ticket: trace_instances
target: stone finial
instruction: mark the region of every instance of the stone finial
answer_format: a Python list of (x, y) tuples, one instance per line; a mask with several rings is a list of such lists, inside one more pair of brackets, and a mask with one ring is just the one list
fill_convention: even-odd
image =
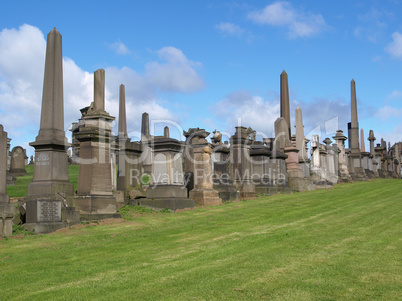
[(369, 141), (373, 140), (373, 141), (377, 139), (375, 138), (373, 130), (371, 130), (369, 131), (369, 135), (368, 139)]
[(141, 132), (142, 136), (148, 137), (150, 135), (149, 126), (149, 114), (146, 112), (145, 111), (142, 115), (142, 123)]
[(169, 128), (170, 127), (166, 126), (164, 128), (164, 136), (165, 138), (169, 138), (170, 137)]
[(326, 137), (324, 141), (323, 139), (323, 143), (325, 143), (328, 148), (331, 144), (332, 142), (332, 140), (330, 138)]
[(214, 145), (221, 145), (222, 143), (222, 133), (221, 133), (215, 129), (215, 131), (213, 131), (213, 138), (212, 136), (211, 140)]

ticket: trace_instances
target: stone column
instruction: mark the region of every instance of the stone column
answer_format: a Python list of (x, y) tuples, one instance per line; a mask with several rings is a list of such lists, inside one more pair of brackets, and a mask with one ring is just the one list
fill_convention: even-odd
[(306, 147), (306, 139), (304, 135), (304, 129), (302, 115), (302, 110), (298, 106), (295, 111), (296, 127), (296, 146), (299, 151), (298, 155), (298, 159), (302, 169), (305, 177), (310, 177), (310, 170), (309, 165), (310, 161), (307, 156)]
[(149, 123), (149, 116), (146, 112), (142, 114), (141, 140), (143, 159), (142, 166), (144, 175), (145, 174), (151, 174), (152, 170), (152, 150), (150, 145), (152, 142), (153, 136), (152, 138), (150, 134)]
[(285, 118), (286, 121), (288, 126), (289, 140), (291, 136), (290, 110), (289, 103), (289, 97), (288, 80), (288, 76), (284, 69), (280, 76), (280, 116), (284, 118)]
[(376, 157), (374, 142), (377, 139), (374, 137), (374, 133), (373, 130), (370, 130), (369, 132), (369, 136), (367, 140), (371, 141), (370, 142), (370, 154), (372, 158), (373, 170), (375, 177), (379, 177), (378, 170), (380, 161), (379, 163), (379, 161), (377, 155)]
[(15, 206), (10, 204), (9, 197), (6, 193), (6, 182), (7, 160), (7, 132), (5, 132), (3, 127), (0, 123), (0, 237), (7, 237), (12, 235), (12, 219), (15, 213)]

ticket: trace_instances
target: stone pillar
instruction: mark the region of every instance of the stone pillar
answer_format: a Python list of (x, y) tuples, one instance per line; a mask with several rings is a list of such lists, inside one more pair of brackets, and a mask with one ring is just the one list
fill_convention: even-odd
[(302, 117), (302, 111), (299, 106), (298, 108), (297, 106), (295, 113), (296, 125), (296, 146), (299, 151), (298, 154), (298, 159), (305, 177), (310, 177), (310, 170), (309, 165), (310, 161), (307, 156), (305, 139), (304, 134), (304, 129)]
[(288, 80), (288, 76), (284, 69), (280, 76), (280, 116), (284, 118), (285, 118), (286, 122), (288, 126), (289, 140), (291, 136), (290, 110), (289, 103), (289, 97)]
[(234, 135), (230, 137), (230, 153), (232, 165), (232, 178), (236, 187), (239, 192), (239, 197), (242, 199), (250, 199), (256, 197), (255, 190), (255, 185), (251, 180), (251, 176), (253, 172), (252, 169), (250, 154), (250, 148), (247, 130), (245, 127), (238, 126)]
[(47, 36), (47, 42), (44, 77), (40, 129), (35, 141), (29, 144), (35, 148), (35, 153), (33, 181), (28, 186), (27, 190), (26, 213), (26, 221), (25, 228), (36, 233), (42, 233), (51, 232), (57, 229), (68, 225), (67, 221), (62, 219), (62, 207), (67, 198), (73, 196), (74, 192), (73, 184), (69, 182), (68, 169), (68, 159), (66, 151), (69, 146), (65, 137), (64, 126), (63, 85), (62, 50), (62, 37), (55, 27)]
[(299, 150), (294, 146), (293, 145), (285, 147), (284, 152), (288, 157), (285, 161), (286, 162), (286, 166), (288, 177), (288, 184), (290, 189), (294, 191), (302, 191), (307, 190), (308, 186), (308, 180), (304, 179), (304, 174), (299, 163), (299, 159), (298, 154)]
[(79, 169), (78, 188), (77, 195), (73, 200), (73, 205), (81, 212), (81, 219), (85, 220), (96, 219), (101, 219), (120, 216), (116, 212), (116, 199), (113, 193), (112, 173), (111, 150), (111, 144), (114, 139), (112, 132), (112, 121), (116, 118), (109, 115), (104, 109), (105, 72), (101, 69), (94, 72), (94, 100), (88, 109), (86, 114), (80, 119), (78, 131), (75, 136), (80, 145)]
[(379, 176), (378, 171), (378, 166), (379, 164), (378, 159), (375, 152), (374, 141), (376, 140), (373, 130), (370, 130), (369, 132), (369, 136), (367, 139), (370, 143), (370, 154), (372, 158), (373, 170), (375, 177), (377, 177)]
[(149, 174), (150, 175), (152, 171), (152, 150), (150, 145), (152, 142), (152, 138), (150, 134), (149, 125), (149, 116), (146, 112), (142, 114), (141, 140), (143, 159), (142, 166), (144, 175), (145, 174)]
[(359, 146), (359, 129), (357, 108), (356, 91), (355, 82), (352, 78), (351, 85), (351, 111), (350, 142), (350, 150), (351, 152), (349, 156), (348, 168), (353, 180), (368, 180), (364, 170), (362, 166), (362, 159), (361, 152)]
[(345, 149), (344, 141), (348, 139), (344, 136), (344, 135), (342, 130), (338, 130), (335, 136), (332, 137), (336, 142), (338, 149), (340, 150), (338, 162), (339, 162), (339, 172), (340, 180), (343, 182), (347, 182), (351, 181), (351, 178), (348, 169), (346, 156)]
[(127, 135), (126, 114), (125, 89), (124, 85), (120, 85), (119, 104), (119, 134), (116, 140), (118, 147), (118, 154), (117, 158), (118, 162), (118, 166), (117, 189), (124, 191), (127, 193), (131, 190), (135, 189), (139, 189), (141, 174), (141, 165), (140, 161), (141, 151), (141, 144), (138, 142), (131, 142)]
[(3, 127), (0, 123), (0, 237), (7, 237), (12, 235), (12, 219), (14, 216), (16, 207), (10, 204), (9, 196), (6, 193), (6, 182), (7, 160), (7, 132), (5, 132)]
[(59, 193), (63, 193), (69, 196), (73, 196), (73, 184), (69, 182), (68, 173), (68, 160), (66, 151), (69, 146), (65, 137), (64, 126), (63, 87), (62, 48), (62, 37), (55, 27), (47, 36), (47, 42), (45, 66), (43, 91), (40, 130), (35, 142), (29, 144), (35, 148), (35, 160), (33, 180), (28, 186), (27, 194), (29, 198), (48, 197), (54, 198)]

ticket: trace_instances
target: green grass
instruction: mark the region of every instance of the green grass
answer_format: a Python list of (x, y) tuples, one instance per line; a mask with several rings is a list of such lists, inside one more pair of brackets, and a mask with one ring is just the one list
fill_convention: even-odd
[(7, 239), (0, 242), (0, 291), (2, 300), (254, 300), (399, 300), (402, 295), (401, 239), (402, 181), (378, 179), (374, 181), (337, 185), (332, 189), (265, 197), (245, 202), (234, 202), (172, 214), (160, 213), (129, 207), (123, 209), (128, 219), (111, 224), (92, 224), (48, 235), (26, 236), (19, 239)]
[[(32, 181), (33, 177), (33, 165), (26, 165), (25, 168), (27, 172), (27, 175), (18, 177), (17, 178), (16, 184), (14, 185), (7, 186), (7, 190), (6, 191), (7, 195), (8, 195), (13, 198), (23, 197), (27, 196), (27, 185)], [(77, 190), (78, 186), (78, 165), (69, 165), (69, 178), (70, 182), (74, 184), (74, 190)]]

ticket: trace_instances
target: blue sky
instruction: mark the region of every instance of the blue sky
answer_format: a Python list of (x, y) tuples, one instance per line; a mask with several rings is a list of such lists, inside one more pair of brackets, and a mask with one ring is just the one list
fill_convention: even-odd
[[(204, 128), (210, 132), (217, 129), (229, 136), (240, 121), (242, 125), (253, 127), (262, 136), (272, 137), (273, 123), (279, 116), (280, 73), (284, 70), (288, 73), (293, 134), (294, 114), (297, 105), (302, 108), (306, 137), (320, 133), (320, 140), (333, 136), (336, 129), (346, 130), (350, 115), (350, 80), (356, 81), (360, 127), (364, 129), (366, 138), (372, 128), (377, 139), (383, 138), (393, 143), (402, 139), (402, 1), (393, 0), (371, 1), (196, 1), (182, 0), (150, 1), (0, 1), (0, 120), (12, 141), (12, 147), (21, 145), (34, 154), (28, 143), (34, 140), (39, 131), (46, 35), (55, 26), (63, 36), (65, 121), (66, 135), (70, 139), (69, 125), (80, 117), (79, 109), (89, 105), (93, 97), (93, 72), (100, 68), (106, 69), (106, 110), (117, 118), (119, 84), (126, 85), (127, 128), (134, 140), (140, 130), (141, 114), (146, 111), (152, 120), (163, 120), (171, 126), (171, 135), (176, 137), (190, 127)], [(161, 134), (161, 126), (156, 126), (156, 134)]]

